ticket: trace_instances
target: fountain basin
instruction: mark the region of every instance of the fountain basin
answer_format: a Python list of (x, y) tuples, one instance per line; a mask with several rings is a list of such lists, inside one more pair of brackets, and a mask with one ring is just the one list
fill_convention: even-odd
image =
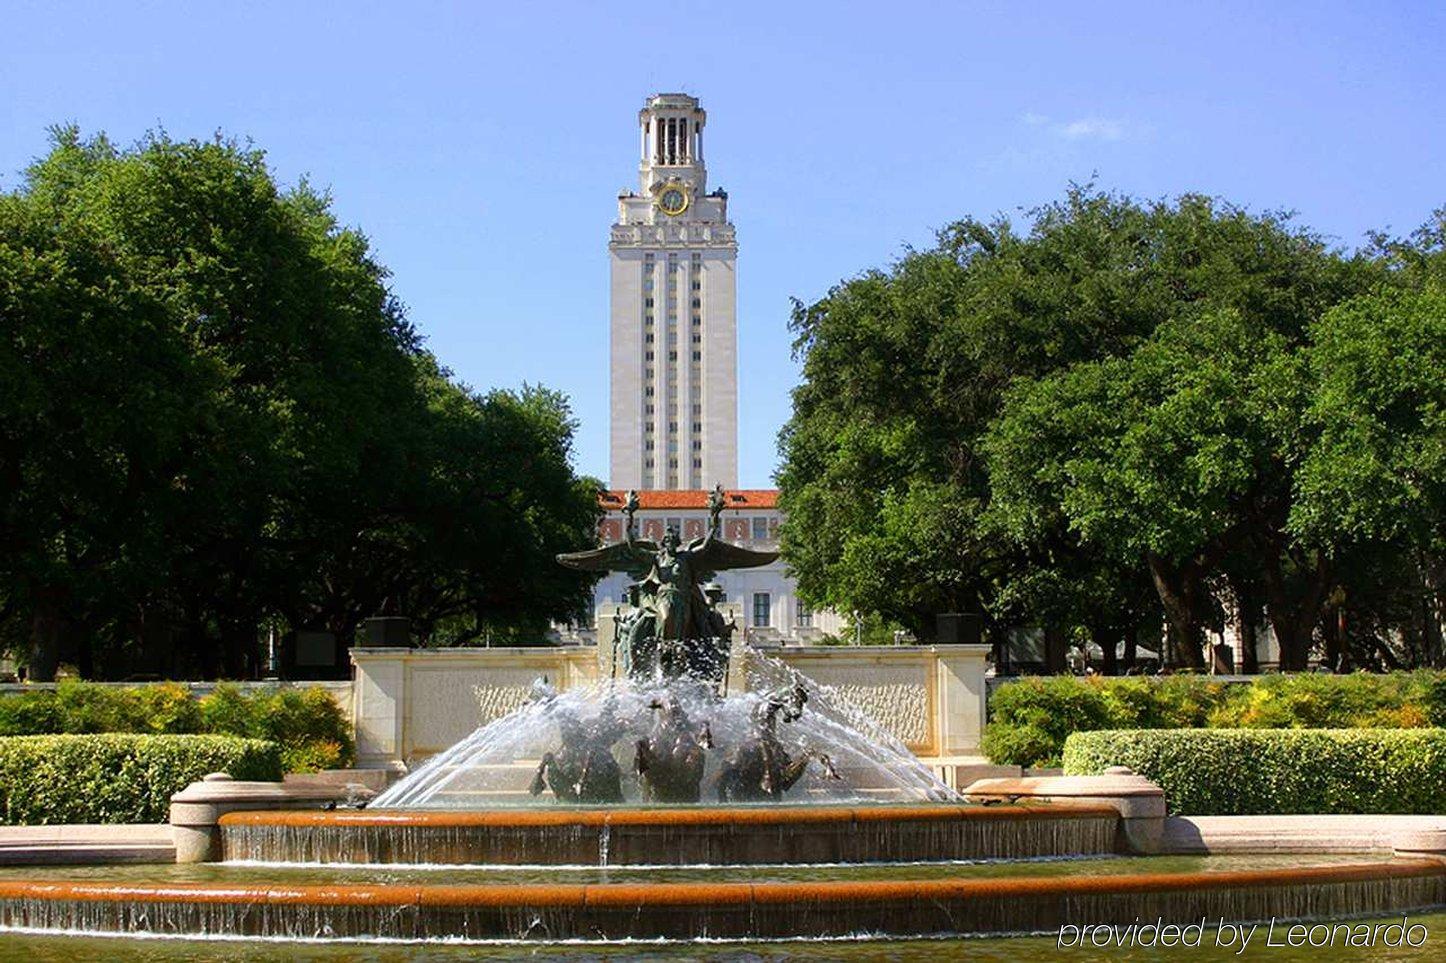
[(219, 818), (225, 860), (275, 863), (473, 865), (676, 865), (841, 864), (1033, 858), (1114, 853), (1118, 813), (1111, 806), (1057, 803), (1046, 805), (939, 805), (711, 807), (450, 811), (402, 810), (239, 812)]
[(1046, 931), (1081, 921), (1126, 924), (1137, 919), (1194, 922), (1207, 919), (1329, 918), (1405, 912), (1446, 903), (1446, 864), (1431, 860), (1395, 860), (1233, 871), (903, 880), (846, 879), (816, 882), (709, 882), (443, 885), (427, 884), (146, 883), (124, 882), (0, 880), (0, 926), (10, 930), (312, 939), (479, 940), (765, 939), (769, 938), (1020, 933)]

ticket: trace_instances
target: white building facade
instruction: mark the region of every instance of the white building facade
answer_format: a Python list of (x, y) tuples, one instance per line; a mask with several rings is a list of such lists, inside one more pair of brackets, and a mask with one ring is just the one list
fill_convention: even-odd
[(708, 190), (702, 143), (706, 115), (695, 98), (681, 94), (661, 94), (650, 97), (639, 114), (641, 149), (639, 190), (620, 193), (609, 245), (611, 280), (610, 481), (614, 489), (697, 490), (737, 485), (737, 404), (736, 243), (733, 225), (728, 221), (726, 192)]

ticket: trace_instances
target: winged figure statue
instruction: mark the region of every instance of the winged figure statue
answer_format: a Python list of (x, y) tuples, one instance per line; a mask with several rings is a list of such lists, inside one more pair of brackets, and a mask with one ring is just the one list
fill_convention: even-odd
[(560, 563), (570, 568), (598, 572), (623, 571), (636, 581), (629, 591), (630, 608), (619, 616), (617, 643), (622, 649), (627, 673), (635, 679), (673, 678), (686, 673), (707, 678), (721, 675), (720, 656), (726, 662), (728, 626), (703, 589), (718, 571), (765, 566), (778, 558), (777, 552), (751, 550), (722, 540), (720, 517), (727, 501), (720, 485), (709, 495), (710, 520), (706, 533), (683, 544), (676, 530), (668, 528), (659, 542), (636, 538), (635, 515), (640, 503), (636, 491), (629, 492), (623, 510), (626, 520), (624, 541), (600, 548), (557, 556)]

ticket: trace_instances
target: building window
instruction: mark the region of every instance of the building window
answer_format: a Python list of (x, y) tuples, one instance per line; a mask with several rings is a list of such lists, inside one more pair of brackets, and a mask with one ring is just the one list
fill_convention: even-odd
[(700, 440), (692, 440), (692, 450), (698, 451), (702, 449), (702, 444)]
[[(701, 416), (702, 412), (702, 408), (701, 404), (694, 404), (692, 407), (692, 414), (696, 417)], [(701, 430), (701, 424), (695, 422), (695, 431)], [(649, 389), (649, 393), (651, 394), (651, 389)]]
[(756, 541), (763, 541), (768, 539), (768, 519), (765, 517), (754, 517), (752, 520), (752, 538)]
[(651, 344), (654, 343), (655, 337), (652, 332), (648, 332), (645, 336), (645, 343)]
[(702, 429), (702, 422), (693, 422), (692, 429), (694, 433), (701, 433)]
[(692, 324), (695, 326), (701, 326), (701, 316), (696, 314), (692, 316)]
[(701, 362), (701, 351), (693, 351), (692, 356), (693, 354), (692, 360), (696, 362)]
[(691, 306), (696, 309), (701, 307), (701, 300), (697, 298), (693, 298), (691, 304)]
[(697, 280), (693, 280), (690, 288), (694, 291), (701, 291), (701, 282)]
[(650, 361), (654, 361), (654, 353), (651, 349), (645, 352), (645, 360)]
[(645, 393), (646, 397), (653, 397), (655, 392), (654, 386), (650, 385), (645, 387)]
[(654, 297), (646, 297), (645, 300), (645, 307), (654, 307)]
[(650, 381), (654, 379), (654, 369), (648, 367), (645, 371), (645, 379)]
[(701, 458), (693, 458), (693, 467), (696, 469), (702, 469), (702, 462)]
[(654, 467), (654, 459), (649, 457), (646, 461), (646, 467), (650, 469)]
[(812, 627), (812, 612), (808, 605), (800, 599), (797, 603), (797, 625), (800, 627)]
[(651, 327), (654, 322), (654, 317), (651, 313), (645, 316), (645, 325)]
[(648, 451), (654, 451), (654, 442), (651, 438), (645, 441), (645, 449)]
[(669, 351), (669, 361), (677, 361), (677, 353), (674, 349), (674, 351)]
[(676, 433), (678, 429), (678, 423), (675, 421), (669, 421), (669, 433)]
[(692, 336), (692, 343), (697, 344), (701, 344), (701, 333), (694, 333)]
[(768, 627), (771, 623), (771, 595), (766, 592), (753, 593), (753, 602), (752, 623), (753, 627)]

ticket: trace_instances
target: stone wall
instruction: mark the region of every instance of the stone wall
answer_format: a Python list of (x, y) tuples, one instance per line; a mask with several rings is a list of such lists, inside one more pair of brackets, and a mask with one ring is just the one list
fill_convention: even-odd
[[(521, 704), (541, 676), (560, 691), (599, 679), (599, 655), (606, 661), (609, 645), (532, 648), (395, 649), (353, 648), (354, 675), (352, 705), (360, 767), (412, 766)], [(984, 720), (986, 645), (869, 647), (795, 646), (769, 649), (764, 652), (838, 693), (925, 759), (976, 755)]]

